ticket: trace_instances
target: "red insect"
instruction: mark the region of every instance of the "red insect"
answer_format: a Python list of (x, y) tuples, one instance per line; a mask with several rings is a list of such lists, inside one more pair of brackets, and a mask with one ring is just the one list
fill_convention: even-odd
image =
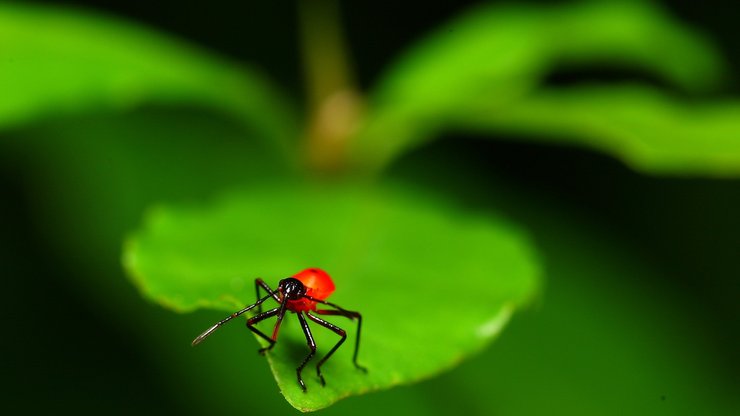
[[(325, 381), (320, 368), (344, 342), (347, 337), (346, 331), (331, 323), (321, 319), (316, 315), (337, 315), (346, 317), (352, 320), (357, 319), (357, 334), (353, 358), (353, 363), (357, 369), (368, 371), (357, 363), (362, 318), (359, 312), (346, 310), (337, 305), (325, 300), (333, 293), (335, 286), (328, 274), (323, 270), (316, 268), (309, 268), (280, 281), (277, 290), (272, 290), (260, 277), (255, 280), (257, 299), (255, 303), (233, 313), (209, 328), (192, 341), (192, 346), (197, 345), (228, 321), (258, 307), (258, 314), (248, 319), (246, 325), (254, 333), (269, 342), (269, 346), (258, 350), (261, 355), (275, 347), (281, 323), (287, 310), (297, 315), (304, 333), (310, 351), (297, 369), (297, 378), (302, 390), (306, 393), (306, 387), (301, 375), (304, 367), (314, 357), (316, 350), (316, 345), (306, 318), (338, 334), (341, 338), (334, 346), (318, 363), (316, 367), (321, 384), (325, 386)], [(268, 336), (254, 326), (256, 323), (277, 315), (277, 320), (273, 329), (272, 336)], [(262, 312), (261, 304), (271, 297), (279, 303), (278, 307)], [(268, 294), (260, 299), (260, 289), (264, 289)], [(334, 309), (319, 309), (319, 305), (327, 306)]]

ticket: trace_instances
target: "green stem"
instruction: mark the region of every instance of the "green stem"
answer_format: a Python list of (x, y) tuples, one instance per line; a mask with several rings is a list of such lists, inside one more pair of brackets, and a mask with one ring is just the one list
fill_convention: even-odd
[(299, 5), (299, 12), (301, 43), (305, 74), (305, 83), (307, 87), (308, 119), (305, 141), (306, 164), (313, 171), (323, 173), (334, 173), (345, 168), (347, 158), (346, 153), (348, 141), (354, 133), (361, 111), (361, 101), (352, 76), (340, 23), (340, 12), (337, 0), (300, 0)]

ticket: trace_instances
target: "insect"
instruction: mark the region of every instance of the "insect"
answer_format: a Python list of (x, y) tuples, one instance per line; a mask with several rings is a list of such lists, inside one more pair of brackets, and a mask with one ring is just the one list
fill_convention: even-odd
[[(316, 370), (322, 386), (326, 384), (320, 368), (347, 339), (346, 331), (335, 325), (322, 319), (316, 315), (339, 315), (357, 321), (357, 333), (353, 358), (353, 363), (357, 369), (366, 372), (366, 368), (358, 364), (357, 360), (359, 347), (362, 318), (360, 312), (350, 311), (325, 300), (335, 291), (335, 286), (329, 275), (323, 270), (316, 268), (308, 268), (290, 277), (280, 280), (277, 290), (272, 290), (260, 277), (255, 280), (257, 302), (233, 313), (210, 327), (192, 341), (193, 346), (197, 345), (227, 322), (257, 307), (258, 313), (247, 320), (246, 325), (251, 331), (268, 342), (268, 346), (257, 350), (263, 355), (275, 346), (282, 321), (287, 310), (296, 314), (305, 336), (310, 351), (297, 368), (297, 380), (302, 389), (306, 393), (306, 386), (302, 377), (302, 371), (315, 354), (317, 348), (306, 318), (325, 328), (329, 329), (341, 337), (329, 352), (317, 363)], [(267, 335), (253, 325), (273, 316), (278, 316), (271, 336)], [(280, 303), (278, 307), (262, 312), (262, 303), (271, 298)], [(267, 292), (267, 296), (261, 297), (261, 289)], [(319, 305), (329, 307), (333, 309), (320, 309)]]

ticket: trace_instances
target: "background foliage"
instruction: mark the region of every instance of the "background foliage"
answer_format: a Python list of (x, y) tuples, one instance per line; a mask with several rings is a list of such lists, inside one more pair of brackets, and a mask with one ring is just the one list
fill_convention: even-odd
[[(660, 8), (600, 5), (489, 9), (486, 5), (353, 3), (344, 5), (343, 16), (357, 72), (354, 80), (368, 95), (362, 127), (348, 150), (357, 172), (382, 172), (382, 183), (400, 183), (458, 207), (455, 215), (500, 215), (525, 230), (537, 249), (547, 279), (536, 304), (515, 317), (496, 343), (451, 370), (425, 382), (341, 401), (324, 413), (532, 414), (558, 409), (567, 414), (733, 414), (738, 408), (738, 244), (740, 197), (737, 175), (739, 142), (736, 69), (740, 50), (727, 6), (671, 2), (666, 15)], [(195, 206), (271, 181), (296, 177), (302, 152), (290, 146), (301, 134), (301, 112), (313, 118), (310, 90), (305, 108), (290, 99), (303, 93), (293, 4), (203, 8), (186, 4), (139, 7), (128, 3), (97, 3), (89, 7), (133, 18), (206, 47), (209, 52), (171, 40), (153, 42), (127, 23), (42, 4), (31, 12), (4, 2), (0, 8), (0, 161), (2, 188), (5, 342), (3, 346), (4, 402), (9, 409), (29, 413), (61, 409), (83, 413), (227, 412), (294, 413), (279, 394), (251, 337), (241, 328), (224, 331), (195, 351), (188, 342), (222, 312), (175, 314), (143, 299), (120, 269), (121, 244), (153, 204)], [(453, 284), (419, 303), (452, 320), (468, 306), (444, 299), (460, 290)], [(475, 42), (476, 36), (504, 39), (509, 64), (479, 72), (481, 59), (501, 52), (501, 45)], [(462, 287), (475, 270), (449, 278)], [(101, 40), (93, 54), (78, 47)], [(99, 22), (92, 37), (84, 26), (87, 21)], [(409, 191), (408, 204), (427, 199)], [(216, 53), (250, 64), (233, 65)]]

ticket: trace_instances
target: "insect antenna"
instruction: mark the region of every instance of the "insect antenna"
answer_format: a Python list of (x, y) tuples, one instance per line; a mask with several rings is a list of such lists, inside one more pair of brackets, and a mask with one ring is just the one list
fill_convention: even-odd
[(199, 344), (206, 338), (227, 322), (232, 319), (237, 317), (262, 304), (266, 300), (273, 296), (273, 294), (268, 294), (253, 304), (248, 306), (243, 309), (233, 313), (210, 327), (192, 341), (192, 346), (195, 346)]

